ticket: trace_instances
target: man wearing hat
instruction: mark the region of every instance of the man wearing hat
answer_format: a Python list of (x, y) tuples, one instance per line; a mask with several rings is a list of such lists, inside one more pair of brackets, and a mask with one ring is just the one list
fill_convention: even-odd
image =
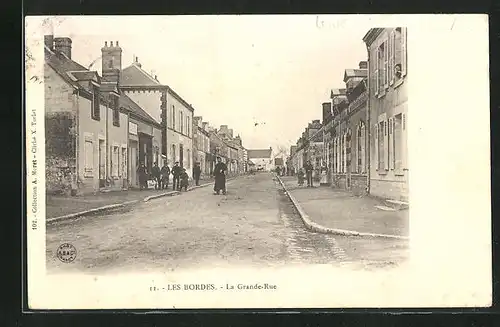
[(172, 169), (173, 181), (173, 190), (180, 190), (181, 185), (180, 184), (180, 176), (182, 172), (182, 170), (180, 166), (178, 161), (176, 161)]

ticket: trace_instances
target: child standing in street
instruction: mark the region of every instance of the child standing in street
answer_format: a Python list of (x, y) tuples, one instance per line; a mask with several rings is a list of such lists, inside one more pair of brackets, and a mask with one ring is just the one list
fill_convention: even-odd
[(185, 168), (182, 168), (182, 171), (180, 177), (180, 189), (184, 188), (185, 191), (187, 191), (188, 183), (189, 176), (188, 175)]

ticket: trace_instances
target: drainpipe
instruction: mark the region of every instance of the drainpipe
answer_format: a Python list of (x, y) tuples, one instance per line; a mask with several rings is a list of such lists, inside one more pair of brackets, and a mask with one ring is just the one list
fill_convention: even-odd
[(73, 194), (71, 195), (75, 195), (78, 191), (79, 185), (78, 186), (79, 176), (79, 139), (80, 135), (79, 131), (80, 127), (79, 122), (79, 92), (76, 88), (73, 92), (74, 97), (73, 98), (76, 103), (76, 112), (75, 123), (76, 127), (75, 144), (75, 172), (73, 178), (72, 192)]
[(368, 55), (367, 65), (368, 73), (368, 77), (365, 83), (367, 90), (366, 114), (365, 137), (365, 156), (366, 158), (365, 163), (365, 167), (367, 167), (367, 180), (366, 191), (369, 195), (370, 190), (371, 182), (370, 184), (371, 176), (371, 161), (370, 163), (371, 152), (370, 141), (372, 137), (371, 134), (371, 122), (370, 115), (371, 111), (370, 100), (371, 96), (370, 83), (370, 68), (371, 64), (370, 55), (370, 47), (366, 44), (367, 51)]
[[(110, 176), (108, 166), (108, 160), (110, 159), (109, 154), (109, 149), (110, 143), (109, 145), (108, 130), (108, 105), (108, 101), (106, 101), (105, 106), (106, 110), (105, 121), (105, 132), (106, 152), (106, 166), (105, 173), (106, 171), (105, 177), (107, 181)], [(100, 106), (100, 102), (99, 100), (99, 104)]]
[(127, 111), (127, 115), (126, 134), (126, 143), (127, 147), (126, 151), (127, 169), (127, 189), (130, 189), (131, 181), (130, 174), (131, 176), (131, 170), (130, 155), (129, 151), (130, 147), (129, 128), (130, 117), (130, 113), (131, 112)]

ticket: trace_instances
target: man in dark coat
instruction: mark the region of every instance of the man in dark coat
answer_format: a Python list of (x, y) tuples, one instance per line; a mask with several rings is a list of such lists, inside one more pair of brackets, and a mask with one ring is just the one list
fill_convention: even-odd
[(220, 194), (221, 189), (225, 195), (226, 193), (226, 174), (227, 168), (226, 164), (223, 163), (220, 157), (217, 158), (217, 163), (215, 166), (213, 174), (214, 174), (215, 178), (214, 189), (216, 195)]
[(141, 191), (144, 187), (145, 188), (147, 189), (147, 169), (144, 164), (142, 161), (137, 169), (137, 172), (139, 180), (139, 184)]
[(189, 177), (187, 173), (185, 168), (182, 168), (180, 176), (180, 190), (184, 189), (184, 191), (187, 191), (187, 189), (189, 182)]
[(165, 160), (163, 167), (162, 167), (160, 172), (161, 174), (161, 189), (169, 188), (168, 187), (169, 181), (170, 169), (168, 166), (166, 161)]
[(157, 190), (161, 188), (161, 176), (160, 169), (157, 162), (155, 162), (153, 167), (152, 168), (152, 176), (156, 183), (155, 185), (155, 189)]
[(314, 167), (312, 165), (310, 161), (306, 161), (308, 162), (304, 165), (304, 169), (306, 173), (307, 183), (307, 187), (313, 187), (313, 171)]
[(172, 169), (173, 181), (173, 190), (180, 190), (180, 177), (182, 170), (183, 169), (179, 166), (179, 162), (175, 162), (175, 163)]
[(195, 181), (195, 185), (198, 186), (199, 186), (199, 181), (201, 173), (201, 169), (200, 164), (199, 162), (196, 162), (193, 168), (193, 177)]

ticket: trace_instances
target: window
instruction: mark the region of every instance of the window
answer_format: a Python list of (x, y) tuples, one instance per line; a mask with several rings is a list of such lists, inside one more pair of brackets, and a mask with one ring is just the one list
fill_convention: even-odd
[(92, 140), (86, 139), (84, 149), (85, 153), (84, 160), (84, 176), (87, 177), (93, 177), (94, 159), (94, 151), (93, 144)]
[(119, 98), (117, 97), (113, 97), (113, 125), (119, 127), (120, 125), (119, 106)]
[(171, 157), (172, 161), (171, 164), (174, 164), (176, 160), (176, 148), (175, 144), (172, 144), (171, 151)]
[(191, 128), (190, 122), (190, 118), (189, 116), (185, 117), (187, 118), (187, 126), (186, 124), (187, 128), (187, 136), (190, 136), (190, 128), (191, 130), (190, 126)]
[(386, 152), (384, 151), (385, 149), (385, 141), (384, 143), (385, 137), (385, 122), (383, 121), (378, 124), (378, 133), (377, 137), (378, 145), (377, 143), (378, 149), (378, 169), (381, 170), (385, 168), (385, 161), (386, 163), (385, 156)]
[(180, 131), (181, 135), (183, 133), (184, 125), (183, 116), (183, 112), (181, 111), (179, 111), (179, 117)]
[(175, 117), (175, 107), (176, 106), (172, 105), (172, 115), (171, 113), (172, 121), (172, 129), (176, 130), (175, 129), (176, 127), (175, 124), (176, 126)]
[(390, 77), (389, 75), (391, 85), (399, 80), (406, 75), (407, 66), (406, 59), (407, 56), (406, 51), (406, 28), (401, 28), (399, 27), (391, 31), (390, 36), (390, 56), (389, 63)]
[(121, 175), (123, 179), (127, 178), (127, 149), (124, 147), (122, 147), (121, 160)]
[(393, 136), (393, 140), (391, 144), (394, 154), (394, 168), (396, 172), (400, 171), (403, 167), (402, 162), (403, 158), (402, 155), (403, 151), (402, 132), (402, 116), (403, 115), (399, 114), (394, 117)]
[(100, 120), (100, 104), (99, 91), (97, 86), (93, 86), (92, 98), (92, 102), (91, 115), (94, 120)]
[(117, 146), (113, 146), (112, 157), (112, 177), (118, 177), (119, 175), (119, 147)]

